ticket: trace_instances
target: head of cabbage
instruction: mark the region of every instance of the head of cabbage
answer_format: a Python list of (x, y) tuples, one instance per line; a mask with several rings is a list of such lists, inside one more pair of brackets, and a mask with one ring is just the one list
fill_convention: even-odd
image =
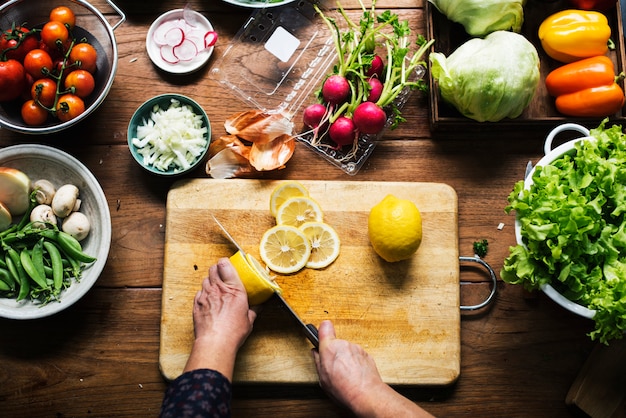
[(450, 20), (461, 24), (469, 35), (477, 37), (481, 37), (498, 30), (508, 30), (519, 33), (521, 30), (524, 19), (524, 12), (523, 7), (527, 0), (429, 0), (438, 10)]
[(446, 58), (444, 54), (436, 52), (429, 54), (431, 74), (437, 83), (442, 99), (454, 106), (462, 115), (480, 122), (496, 122), (506, 117), (515, 118), (519, 116), (532, 100), (540, 80), (540, 62), (536, 48), (524, 36), (506, 31), (496, 31), (483, 38), (472, 38), (460, 46)]

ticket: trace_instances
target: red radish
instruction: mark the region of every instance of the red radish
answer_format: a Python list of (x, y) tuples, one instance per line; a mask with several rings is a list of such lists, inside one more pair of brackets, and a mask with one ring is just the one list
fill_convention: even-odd
[(350, 93), (350, 87), (349, 83), (345, 77), (335, 74), (327, 78), (323, 84), (322, 89), (322, 95), (325, 101), (331, 104), (338, 104), (346, 101)]
[(360, 132), (367, 134), (378, 134), (384, 127), (387, 117), (382, 108), (373, 102), (363, 102), (357, 106), (353, 114), (354, 124)]
[(174, 53), (174, 47), (173, 47), (165, 45), (160, 48), (160, 55), (163, 60), (168, 63), (174, 64), (178, 62), (179, 62), (179, 60)]
[(366, 101), (373, 102), (377, 102), (382, 95), (383, 87), (383, 83), (376, 77), (371, 77), (367, 80), (370, 86), (370, 91)]
[(345, 116), (340, 116), (331, 125), (329, 129), (329, 136), (338, 146), (342, 146), (352, 144), (356, 138), (357, 132), (354, 123), (352, 119)]
[(217, 43), (218, 36), (217, 32), (213, 31), (207, 31), (204, 37), (204, 44), (205, 48), (208, 48), (215, 45), (216, 41)]
[(368, 76), (376, 76), (380, 79), (382, 79), (382, 77), (384, 69), (384, 63), (381, 57), (377, 55), (374, 57), (370, 66), (365, 73)]
[(303, 121), (305, 125), (311, 128), (315, 128), (319, 127), (326, 114), (327, 110), (325, 106), (321, 104), (317, 103), (309, 106), (304, 110), (303, 117)]

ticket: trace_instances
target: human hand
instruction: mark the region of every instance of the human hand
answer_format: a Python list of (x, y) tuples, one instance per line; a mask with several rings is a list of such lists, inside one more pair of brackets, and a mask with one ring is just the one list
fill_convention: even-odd
[(245, 288), (235, 269), (228, 258), (222, 258), (214, 265), (209, 268), (209, 276), (203, 280), (201, 289), (197, 293), (194, 299), (193, 310), (193, 316), (195, 339), (191, 354), (184, 371), (202, 368), (210, 368), (218, 370), (231, 380), (236, 354), (250, 333), (257, 315), (255, 309), (249, 307)]
[(329, 321), (323, 321), (319, 328), (319, 348), (312, 350), (321, 386), (331, 397), (348, 407), (359, 417), (395, 418), (399, 416), (417, 418), (433, 418), (433, 416), (412, 401), (400, 394), (384, 383), (373, 359), (361, 346), (337, 338), (333, 324)]
[(359, 345), (337, 338), (333, 324), (329, 321), (323, 321), (319, 327), (319, 349), (313, 351), (314, 359), (319, 377), (321, 387), (333, 398), (353, 410), (358, 410), (363, 402), (362, 398), (367, 398), (369, 393), (375, 393), (380, 388), (386, 386), (382, 380), (373, 358)]

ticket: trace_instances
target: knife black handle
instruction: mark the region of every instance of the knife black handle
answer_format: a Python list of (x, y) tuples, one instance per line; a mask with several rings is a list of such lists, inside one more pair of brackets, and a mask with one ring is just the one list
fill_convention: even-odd
[(304, 327), (304, 332), (306, 336), (313, 345), (315, 348), (319, 348), (319, 344), (318, 329), (312, 324), (306, 324), (305, 329)]

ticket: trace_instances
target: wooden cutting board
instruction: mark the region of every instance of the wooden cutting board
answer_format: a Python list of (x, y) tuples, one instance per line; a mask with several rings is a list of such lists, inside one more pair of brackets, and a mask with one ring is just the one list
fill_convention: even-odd
[[(305, 269), (296, 274), (276, 277), (285, 299), (305, 321), (318, 325), (324, 318), (334, 321), (338, 337), (360, 344), (373, 356), (384, 381), (397, 385), (445, 385), (455, 382), (460, 372), (460, 309), (457, 194), (449, 185), (433, 183), (332, 181), (302, 181), (324, 212), (326, 222), (336, 229), (342, 241), (340, 256), (332, 265), (322, 270)], [(275, 224), (269, 212), (269, 201), (272, 190), (281, 181), (232, 179), (228, 180), (192, 179), (175, 183), (168, 193), (159, 362), (162, 373), (168, 379), (175, 379), (182, 371), (194, 339), (191, 311), (193, 298), (209, 268), (220, 257), (232, 255), (235, 250), (210, 217), (214, 214), (245, 250), (259, 259), (258, 245), (264, 231)], [(234, 381), (242, 383), (317, 383), (317, 376), (310, 352), (311, 345), (283, 307), (273, 297), (264, 306), (255, 323), (253, 331), (238, 355)], [(407, 261), (389, 264), (376, 255), (367, 237), (367, 221), (370, 209), (388, 194), (412, 200), (421, 211), (423, 220), (423, 241), (415, 256)]]

